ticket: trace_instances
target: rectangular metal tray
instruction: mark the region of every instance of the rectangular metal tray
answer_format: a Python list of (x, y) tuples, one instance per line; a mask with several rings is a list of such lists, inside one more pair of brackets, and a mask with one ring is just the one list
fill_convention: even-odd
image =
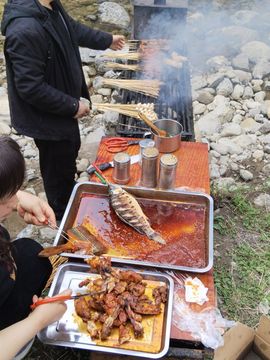
[[(165, 305), (161, 332), (160, 345), (160, 349), (155, 352), (150, 352), (127, 349), (128, 343), (121, 346), (103, 346), (95, 344), (91, 339), (90, 335), (80, 331), (74, 317), (75, 312), (74, 307), (74, 301), (67, 301), (67, 311), (59, 321), (52, 324), (38, 333), (38, 337), (43, 343), (68, 347), (98, 351), (117, 354), (121, 354), (155, 359), (163, 357), (167, 353), (169, 348), (173, 301), (174, 283), (170, 276), (156, 272), (144, 271), (136, 269), (136, 272), (140, 273), (146, 281), (162, 282), (167, 285), (169, 290), (168, 295), (168, 300)], [(88, 265), (76, 263), (66, 263), (59, 267), (54, 279), (48, 295), (53, 296), (70, 287), (75, 293), (83, 290), (77, 286), (85, 278), (99, 276), (95, 273), (90, 273), (90, 268)], [(153, 326), (152, 333), (140, 340), (135, 340), (137, 343), (142, 342), (142, 349), (149, 347), (154, 338), (154, 329), (155, 323), (153, 320)], [(120, 269), (126, 269), (122, 267)], [(128, 269), (131, 270), (130, 266)]]
[[(154, 199), (161, 202), (164, 201), (183, 204), (189, 206), (201, 206), (205, 208), (204, 224), (204, 233), (201, 239), (196, 240), (200, 242), (204, 242), (205, 250), (205, 262), (203, 266), (185, 266), (161, 262), (155, 262), (133, 259), (128, 259), (112, 256), (112, 262), (129, 264), (174, 270), (187, 271), (201, 273), (207, 272), (213, 267), (213, 202), (212, 197), (204, 193), (170, 190), (160, 190), (141, 187), (129, 187), (123, 186), (123, 189), (127, 191), (136, 198), (141, 199)], [(65, 243), (66, 241), (62, 236), (62, 231), (66, 231), (74, 226), (74, 224), (79, 208), (82, 195), (86, 193), (100, 195), (105, 197), (108, 196), (108, 191), (107, 186), (94, 182), (85, 182), (76, 185), (72, 193), (63, 218), (56, 236), (54, 243), (55, 246)], [(78, 258), (82, 259), (90, 257), (88, 255), (84, 255), (68, 253), (63, 253), (60, 255), (72, 258)], [(193, 251), (190, 247), (187, 251)]]

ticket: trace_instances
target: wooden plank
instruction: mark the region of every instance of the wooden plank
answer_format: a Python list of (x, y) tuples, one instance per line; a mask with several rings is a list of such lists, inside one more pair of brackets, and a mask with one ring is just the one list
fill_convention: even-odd
[[(188, 191), (196, 191), (210, 193), (209, 165), (208, 158), (208, 149), (206, 144), (193, 142), (182, 142), (181, 143), (180, 149), (173, 153), (178, 159), (178, 165), (176, 177), (176, 188), (184, 189)], [(213, 270), (204, 274), (190, 274), (193, 278), (197, 276), (208, 289), (208, 295), (209, 300), (205, 305), (201, 306), (194, 304), (190, 304), (189, 307), (194, 311), (199, 312), (207, 308), (216, 307), (216, 295), (214, 285)], [(104, 142), (105, 138), (102, 138), (98, 151), (96, 160), (96, 164), (112, 161), (115, 154), (109, 153), (106, 149)], [(141, 170), (140, 164), (133, 164), (131, 167), (131, 179), (127, 186), (139, 186)], [(194, 340), (190, 333), (180, 331), (179, 329), (172, 325), (171, 334), (171, 339), (178, 340)], [(139, 153), (139, 145), (129, 146), (126, 152), (130, 155), (134, 155)], [(177, 286), (177, 282), (175, 282), (176, 290), (180, 298), (184, 299), (184, 288)], [(112, 169), (109, 169), (103, 172), (107, 179), (112, 182)], [(175, 274), (181, 278), (184, 274), (179, 271), (175, 271)], [(91, 181), (99, 181), (95, 176), (91, 176)], [(135, 141), (140, 139), (131, 139)], [(128, 138), (122, 138), (126, 140)]]
[[(202, 143), (186, 142), (181, 142), (180, 149), (173, 153), (177, 157), (179, 162), (178, 164), (176, 178), (176, 188), (183, 188), (187, 190), (204, 192), (209, 194), (210, 190), (208, 157), (208, 152), (207, 145)], [(109, 153), (106, 149), (103, 137), (98, 151), (96, 161), (97, 164), (105, 162), (112, 161), (115, 154)], [(140, 183), (141, 168), (139, 164), (133, 164), (131, 167), (131, 179), (127, 186), (138, 186)], [(126, 152), (130, 155), (134, 155), (139, 153), (139, 145), (129, 146)], [(107, 169), (104, 174), (108, 180), (112, 181), (112, 169)], [(91, 180), (98, 181), (93, 175)]]

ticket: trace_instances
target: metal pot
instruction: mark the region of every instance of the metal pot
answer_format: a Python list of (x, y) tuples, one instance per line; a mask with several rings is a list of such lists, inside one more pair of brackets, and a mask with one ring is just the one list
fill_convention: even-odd
[(170, 153), (175, 151), (179, 149), (181, 141), (181, 134), (183, 130), (183, 128), (181, 124), (175, 120), (167, 119), (160, 119), (153, 122), (158, 128), (166, 131), (169, 136), (165, 137), (163, 137), (159, 136), (152, 131), (151, 130), (152, 136), (153, 140), (154, 139), (157, 149), (162, 153)]

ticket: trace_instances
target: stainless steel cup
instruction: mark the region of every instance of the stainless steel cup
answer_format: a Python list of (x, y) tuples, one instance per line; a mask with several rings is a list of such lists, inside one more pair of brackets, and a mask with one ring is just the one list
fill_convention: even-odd
[(178, 121), (169, 119), (161, 119), (153, 122), (159, 129), (164, 130), (166, 131), (168, 135), (167, 137), (163, 137), (159, 136), (152, 131), (152, 137), (155, 141), (155, 145), (159, 151), (159, 152), (164, 153), (170, 153), (175, 151), (179, 149), (180, 148), (181, 140), (181, 134), (183, 130), (182, 126)]
[(174, 189), (175, 185), (176, 176), (176, 172), (178, 160), (177, 157), (172, 154), (163, 154), (160, 159), (159, 176), (158, 187), (162, 189)]
[(114, 164), (113, 170), (113, 174), (112, 176), (115, 183), (121, 184), (125, 184), (129, 182), (130, 178), (130, 157), (127, 153), (123, 152), (120, 152), (115, 155), (113, 160)]
[(157, 186), (157, 182), (158, 162), (158, 157), (159, 153), (157, 149), (154, 147), (151, 148), (149, 147), (142, 150), (142, 157), (141, 178), (141, 183), (140, 181), (141, 186), (147, 187), (154, 188)]

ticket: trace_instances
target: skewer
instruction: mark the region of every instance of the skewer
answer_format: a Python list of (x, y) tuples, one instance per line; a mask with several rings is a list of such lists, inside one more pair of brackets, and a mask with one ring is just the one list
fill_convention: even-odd
[(158, 80), (131, 80), (123, 79), (125, 80), (109, 79), (103, 79), (103, 85), (108, 86), (117, 87), (144, 94), (153, 97), (158, 97), (159, 95), (160, 86), (162, 85), (162, 82)]
[(118, 125), (124, 126), (132, 128), (136, 128), (142, 130), (149, 131), (149, 128), (145, 128), (137, 126), (133, 126), (128, 124), (118, 123)]
[[(69, 235), (63, 230), (61, 231), (61, 235), (66, 241), (70, 241), (69, 239)], [(56, 226), (52, 226), (50, 223), (50, 222), (46, 225), (49, 227), (54, 230), (59, 230), (60, 228)]]

